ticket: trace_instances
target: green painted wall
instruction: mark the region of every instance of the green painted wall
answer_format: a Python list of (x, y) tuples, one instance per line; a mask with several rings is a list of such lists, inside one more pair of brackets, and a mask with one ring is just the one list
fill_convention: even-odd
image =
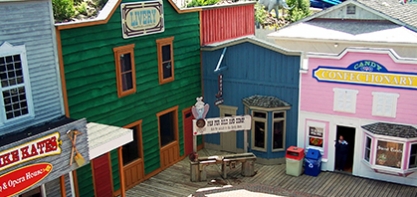
[[(201, 81), (200, 62), (199, 17), (198, 12), (182, 14), (178, 14), (168, 2), (164, 1), (165, 32), (146, 36), (127, 39), (122, 38), (120, 5), (107, 24), (66, 30), (61, 30), (61, 38), (69, 108), (71, 118), (85, 118), (89, 121), (118, 126), (124, 126), (138, 120), (143, 120), (142, 131), (145, 167), (146, 175), (160, 167), (158, 130), (156, 113), (178, 105), (180, 154), (184, 154), (182, 110), (194, 105), (196, 97), (201, 96)], [(120, 98), (117, 97), (115, 63), (113, 51), (114, 47), (127, 45), (135, 43), (136, 84), (138, 89), (135, 94)], [(158, 80), (156, 39), (174, 36), (174, 63), (175, 81), (160, 86)], [(117, 153), (112, 151), (113, 182), (115, 191), (120, 188)], [(122, 2), (135, 2), (133, 1), (125, 0)]]
[(77, 179), (79, 192), (79, 196), (82, 197), (94, 197), (93, 177), (91, 167), (91, 163), (90, 163), (78, 169), (77, 170)]

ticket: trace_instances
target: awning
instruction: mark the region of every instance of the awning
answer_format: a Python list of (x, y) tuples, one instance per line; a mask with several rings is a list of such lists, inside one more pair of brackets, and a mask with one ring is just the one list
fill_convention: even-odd
[(394, 137), (405, 138), (416, 138), (417, 136), (417, 130), (415, 127), (408, 125), (394, 124), (390, 123), (378, 122), (362, 126), (362, 128), (370, 132), (378, 135), (382, 135)]
[(87, 126), (88, 139), (89, 149), (89, 155), (91, 160), (101, 155), (111, 151), (128, 143), (133, 141), (133, 130), (129, 129), (97, 123), (88, 123)]

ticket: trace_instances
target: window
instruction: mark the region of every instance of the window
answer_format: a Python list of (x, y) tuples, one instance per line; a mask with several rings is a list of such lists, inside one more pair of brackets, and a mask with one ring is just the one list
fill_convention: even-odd
[(119, 98), (136, 92), (136, 77), (135, 72), (134, 49), (134, 44), (129, 45), (113, 48), (115, 59), (116, 72), (117, 86), (118, 96)]
[(309, 126), (308, 129), (309, 138), (308, 139), (309, 146), (314, 146), (318, 147), (323, 148), (323, 143), (324, 139), (323, 138), (324, 132), (324, 128), (315, 126)]
[(399, 96), (399, 94), (387, 93), (378, 92), (374, 92), (372, 93), (373, 97), (372, 114), (373, 116), (377, 116), (390, 117), (395, 118), (396, 116), (397, 101)]
[(354, 5), (348, 5), (347, 8), (346, 13), (349, 15), (354, 15), (356, 12), (356, 6)]
[(401, 168), (401, 165), (403, 153), (403, 143), (396, 142), (392, 142), (380, 140), (377, 140), (376, 161), (376, 165), (395, 168)]
[(355, 113), (356, 111), (356, 99), (358, 92), (357, 90), (344, 89), (334, 88), (334, 111), (351, 113)]
[(42, 193), (41, 187), (37, 187), (29, 191), (19, 195), (18, 197), (41, 197), (43, 196)]
[(366, 142), (365, 146), (364, 159), (369, 162), (370, 160), (371, 150), (372, 142), (372, 138), (371, 138), (368, 136), (366, 136)]
[(174, 66), (173, 43), (174, 37), (170, 37), (168, 38), (160, 39), (156, 41), (157, 45), (158, 61), (158, 65), (159, 83), (162, 84), (170, 82), (174, 80)]
[(411, 147), (410, 151), (409, 164), (409, 168), (416, 168), (417, 166), (417, 144), (412, 144)]
[(273, 150), (281, 150), (285, 148), (285, 133), (286, 129), (285, 124), (286, 112), (274, 112), (273, 115)]
[(266, 135), (267, 129), (267, 113), (265, 112), (253, 112), (253, 131), (252, 136), (253, 134), (252, 141), (252, 147), (255, 149), (266, 150), (266, 141), (267, 133)]
[(162, 147), (168, 145), (168, 144), (177, 140), (177, 121), (178, 123), (177, 113), (178, 109), (179, 108), (175, 107), (162, 112), (161, 112), (157, 114), (159, 127), (160, 141), (161, 148)]
[(20, 46), (13, 46), (6, 42), (0, 46), (0, 92), (1, 90), (0, 99), (1, 99), (0, 106), (3, 109), (0, 113), (0, 125), (10, 120), (14, 120), (20, 118), (27, 117), (33, 114), (33, 108), (31, 96), (29, 77), (28, 68), (26, 58), (26, 50), (24, 45)]
[(133, 123), (134, 127), (129, 125), (128, 129), (129, 128), (133, 130), (133, 141), (128, 143), (129, 144), (125, 144), (122, 148), (123, 165), (126, 165), (138, 159), (142, 158), (141, 145), (141, 121), (137, 122), (139, 123)]

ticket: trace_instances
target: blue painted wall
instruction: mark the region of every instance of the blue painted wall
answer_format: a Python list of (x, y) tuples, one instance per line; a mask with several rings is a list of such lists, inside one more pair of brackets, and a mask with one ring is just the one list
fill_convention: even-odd
[[(224, 105), (233, 106), (238, 107), (237, 115), (244, 115), (244, 106), (241, 100), (253, 95), (262, 95), (275, 96), (291, 105), (291, 109), (287, 111), (286, 134), (286, 147), (296, 144), (297, 136), (299, 92), (299, 82), (300, 56), (296, 55), (292, 56), (282, 54), (249, 42), (245, 42), (227, 48), (221, 67), (227, 66), (228, 69), (221, 72), (223, 75), (223, 91)], [(206, 117), (219, 117), (219, 108), (214, 105), (216, 95), (218, 91), (218, 73), (213, 73), (216, 66), (224, 48), (214, 51), (202, 51), (204, 97), (204, 101), (212, 105)], [(253, 151), (257, 156), (265, 158), (275, 158), (284, 156), (284, 151), (270, 153), (265, 153)], [(205, 142), (220, 145), (220, 134), (213, 134), (204, 136)], [(243, 132), (237, 132), (237, 148), (243, 149)], [(273, 137), (268, 134), (268, 142)], [(271, 123), (268, 123), (268, 129), (272, 128)]]

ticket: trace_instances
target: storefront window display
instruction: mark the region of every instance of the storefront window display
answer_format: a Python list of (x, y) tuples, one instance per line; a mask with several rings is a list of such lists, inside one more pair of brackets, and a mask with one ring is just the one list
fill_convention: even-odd
[(365, 162), (369, 164), (371, 168), (378, 172), (382, 171), (385, 173), (391, 172), (398, 175), (406, 176), (416, 170), (417, 164), (416, 158), (417, 152), (417, 144), (412, 144), (410, 143), (417, 140), (417, 129), (411, 126), (377, 122), (379, 123), (369, 124), (361, 127), (365, 129), (366, 138), (364, 146), (364, 151), (363, 158)]

